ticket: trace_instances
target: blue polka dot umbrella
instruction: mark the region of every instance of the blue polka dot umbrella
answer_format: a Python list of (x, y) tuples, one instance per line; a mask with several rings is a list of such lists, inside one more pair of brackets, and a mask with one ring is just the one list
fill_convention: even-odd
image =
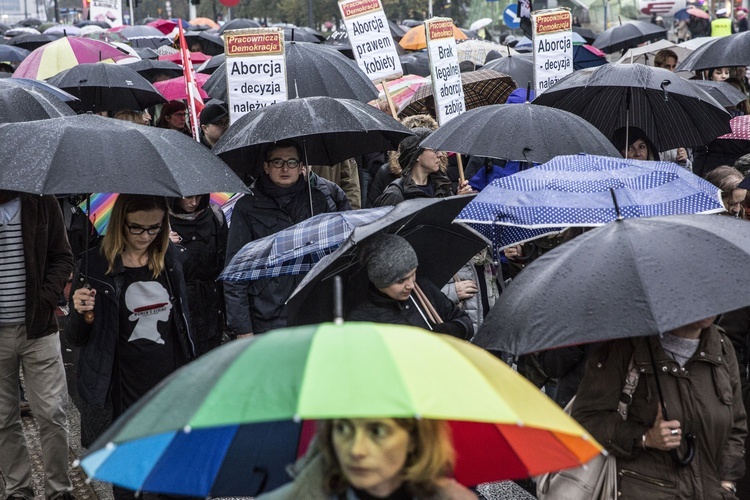
[(569, 227), (595, 227), (614, 221), (618, 216), (612, 192), (616, 198), (621, 216), (626, 219), (681, 214), (714, 213), (724, 211), (719, 191), (716, 187), (676, 163), (632, 160), (609, 157), (582, 154), (557, 157), (544, 164), (492, 182), (463, 209), (455, 221), (468, 224), (493, 242), (498, 250), (546, 235), (559, 232)]

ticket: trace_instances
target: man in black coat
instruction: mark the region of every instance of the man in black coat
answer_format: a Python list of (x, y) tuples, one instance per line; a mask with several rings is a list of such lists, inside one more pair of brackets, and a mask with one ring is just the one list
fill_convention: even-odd
[[(269, 148), (264, 160), (264, 172), (251, 186), (250, 193), (241, 198), (235, 206), (232, 216), (227, 247), (226, 263), (228, 264), (238, 251), (247, 243), (276, 233), (320, 213), (342, 211), (351, 209), (344, 193), (338, 186), (312, 174), (309, 179), (304, 173), (303, 155), (299, 146), (291, 141), (281, 141)], [(243, 337), (286, 326), (287, 316), (286, 301), (304, 276), (282, 276), (248, 282), (225, 282), (224, 288), (227, 324), (238, 336)]]

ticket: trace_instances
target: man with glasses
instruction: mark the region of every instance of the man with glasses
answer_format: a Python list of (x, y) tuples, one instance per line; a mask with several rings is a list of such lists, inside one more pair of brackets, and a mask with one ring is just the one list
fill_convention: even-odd
[[(234, 207), (228, 240), (226, 260), (227, 264), (246, 243), (275, 233), (318, 214), (352, 209), (344, 193), (338, 186), (318, 176), (310, 176), (309, 183), (301, 148), (293, 141), (280, 141), (269, 147), (265, 155), (262, 174), (250, 187), (251, 193), (241, 198)], [(247, 336), (286, 326), (287, 314), (285, 302), (302, 279), (301, 275), (257, 280), (249, 282), (224, 282), (227, 324), (238, 336)]]

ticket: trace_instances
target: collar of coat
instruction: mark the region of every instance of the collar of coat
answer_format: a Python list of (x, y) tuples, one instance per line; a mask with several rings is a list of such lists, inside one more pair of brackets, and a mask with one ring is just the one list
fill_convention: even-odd
[[(722, 365), (725, 361), (726, 350), (723, 343), (730, 342), (723, 333), (722, 329), (713, 324), (702, 330), (698, 348), (692, 358), (686, 363), (685, 367), (694, 362), (707, 362), (715, 366)], [(665, 353), (658, 338), (655, 334), (644, 339), (634, 339), (635, 348), (633, 355), (634, 365), (639, 366), (642, 373), (654, 373), (648, 347), (650, 342), (658, 369), (668, 373), (675, 367), (679, 368), (679, 364)]]

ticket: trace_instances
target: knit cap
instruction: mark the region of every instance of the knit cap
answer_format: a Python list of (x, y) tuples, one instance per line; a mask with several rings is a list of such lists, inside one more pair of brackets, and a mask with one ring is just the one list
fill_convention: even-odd
[(416, 128), (411, 130), (415, 135), (407, 137), (400, 142), (398, 149), (399, 154), (398, 158), (398, 162), (402, 169), (402, 171), (409, 171), (413, 165), (424, 151), (425, 150), (418, 145), (433, 131), (423, 128)]
[(386, 288), (402, 278), (418, 266), (418, 258), (413, 248), (403, 237), (393, 234), (381, 234), (372, 238), (364, 245), (360, 254), (360, 262), (365, 266), (370, 280), (377, 289)]

